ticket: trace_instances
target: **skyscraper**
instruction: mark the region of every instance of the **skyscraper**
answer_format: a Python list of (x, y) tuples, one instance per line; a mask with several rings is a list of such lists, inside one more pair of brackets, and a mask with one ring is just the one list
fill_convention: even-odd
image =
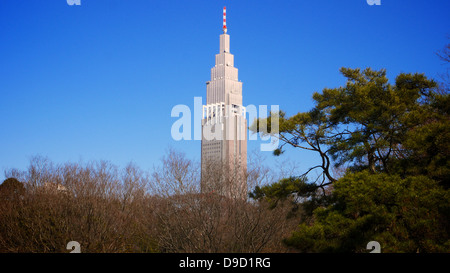
[(220, 35), (220, 51), (215, 57), (215, 65), (211, 70), (211, 80), (207, 82), (207, 88), (206, 105), (203, 106), (201, 155), (202, 173), (201, 189), (203, 193), (207, 193), (212, 192), (232, 198), (236, 198), (245, 199), (247, 195), (246, 173), (247, 169), (247, 122), (245, 116), (245, 109), (242, 105), (242, 83), (238, 79), (238, 69), (234, 67), (234, 57), (230, 52), (230, 37), (227, 33), (226, 18), (226, 8), (224, 8), (223, 17), (223, 34)]

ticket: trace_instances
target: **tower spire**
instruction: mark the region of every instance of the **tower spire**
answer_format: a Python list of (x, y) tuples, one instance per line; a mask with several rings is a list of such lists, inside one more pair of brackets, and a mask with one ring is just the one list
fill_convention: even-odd
[(226, 7), (224, 7), (223, 10), (223, 29), (224, 33), (227, 33), (226, 18)]
[(206, 93), (206, 103), (203, 107), (202, 113), (201, 174), (201, 193), (214, 193), (231, 198), (247, 199), (247, 130), (246, 111), (242, 104), (242, 82), (238, 80), (238, 70), (234, 65), (234, 56), (230, 52), (230, 37), (227, 33), (226, 20), (226, 7), (223, 7), (223, 32), (220, 36), (220, 51), (215, 57), (215, 65), (211, 70), (211, 80), (207, 82)]

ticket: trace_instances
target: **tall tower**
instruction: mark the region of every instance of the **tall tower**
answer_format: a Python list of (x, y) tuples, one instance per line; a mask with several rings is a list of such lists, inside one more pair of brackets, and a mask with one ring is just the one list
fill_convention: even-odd
[(220, 36), (220, 52), (215, 57), (215, 65), (211, 70), (211, 80), (207, 82), (207, 90), (206, 103), (203, 107), (202, 126), (201, 162), (202, 174), (201, 189), (203, 193), (214, 192), (232, 198), (246, 199), (247, 191), (246, 173), (247, 169), (247, 122), (245, 118), (245, 109), (242, 105), (242, 83), (238, 79), (238, 69), (234, 67), (234, 57), (230, 52), (230, 37), (227, 33), (226, 18), (226, 7), (223, 11), (223, 32)]

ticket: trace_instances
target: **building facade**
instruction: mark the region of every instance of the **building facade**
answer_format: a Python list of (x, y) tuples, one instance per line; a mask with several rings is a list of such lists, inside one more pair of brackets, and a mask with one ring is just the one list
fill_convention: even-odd
[(245, 116), (245, 109), (242, 104), (242, 82), (238, 80), (238, 69), (234, 67), (234, 56), (230, 52), (230, 37), (227, 33), (226, 22), (226, 10), (224, 7), (224, 17), (223, 34), (220, 35), (220, 51), (215, 57), (215, 65), (211, 70), (211, 80), (207, 82), (206, 105), (203, 106), (202, 127), (201, 162), (202, 172), (201, 189), (203, 193), (208, 193), (212, 192), (232, 198), (246, 199), (247, 193), (246, 173), (247, 169), (247, 122)]

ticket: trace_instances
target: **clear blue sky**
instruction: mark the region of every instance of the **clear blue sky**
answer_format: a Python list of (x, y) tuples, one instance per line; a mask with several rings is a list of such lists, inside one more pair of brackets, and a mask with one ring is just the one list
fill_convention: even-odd
[[(387, 69), (391, 81), (400, 72), (422, 72), (433, 78), (445, 69), (434, 53), (449, 43), (450, 27), (450, 0), (381, 0), (381, 6), (369, 6), (365, 0), (312, 0), (306, 1), (290, 0), (233, 0), (81, 0), (81, 6), (68, 6), (65, 0), (1, 0), (0, 5), (0, 171), (11, 167), (25, 169), (32, 155), (48, 156), (53, 162), (108, 160), (120, 167), (132, 161), (145, 170), (157, 163), (169, 146), (184, 151), (191, 158), (200, 159), (200, 141), (173, 141), (170, 132), (172, 124), (177, 119), (170, 116), (172, 106), (183, 104), (193, 107), (194, 96), (206, 96), (206, 82), (210, 77), (210, 69), (214, 64), (214, 56), (219, 50), (223, 6), (227, 6), (228, 33), (231, 37), (231, 48), (243, 87), (244, 104), (265, 105), (277, 104), (290, 115), (312, 108), (312, 93), (327, 87), (338, 87), (346, 82), (338, 71), (340, 67)], [(290, 156), (305, 168), (310, 164), (310, 155), (291, 150), (282, 158), (274, 158), (268, 153), (269, 160), (281, 160)], [(258, 147), (259, 143), (249, 143), (250, 148)]]

